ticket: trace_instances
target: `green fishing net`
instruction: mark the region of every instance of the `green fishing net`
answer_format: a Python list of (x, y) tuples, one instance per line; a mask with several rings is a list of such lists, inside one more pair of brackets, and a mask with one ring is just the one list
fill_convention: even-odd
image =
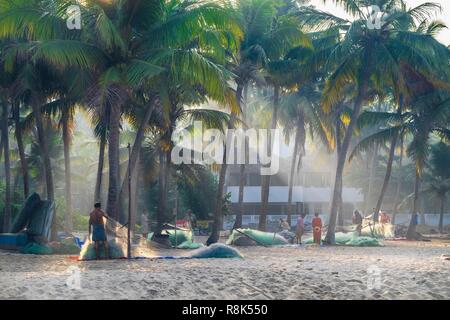
[[(199, 248), (198, 244), (194, 244), (193, 239), (193, 232), (190, 230), (169, 230), (165, 229), (160, 232), (163, 234), (168, 234), (169, 236), (169, 240), (172, 246), (175, 247), (175, 245), (178, 249), (183, 243), (183, 248), (181, 249), (194, 249)], [(151, 232), (150, 234), (149, 232), (147, 239), (151, 240), (153, 236), (153, 232)], [(188, 246), (193, 246), (191, 247)]]
[[(336, 232), (335, 235), (335, 244), (340, 245), (352, 246), (359, 247), (365, 247), (382, 246), (378, 239), (372, 237), (364, 236), (357, 236), (356, 232), (348, 233)], [(306, 239), (301, 242), (307, 244), (313, 244), (314, 242), (312, 237)]]
[(196, 258), (243, 258), (243, 255), (236, 249), (227, 245), (220, 243), (216, 243), (207, 247), (203, 247), (196, 250), (191, 253), (189, 257)]
[[(124, 248), (118, 244), (115, 240), (108, 240), (109, 248), (109, 256), (108, 258), (112, 259), (123, 258), (126, 256), (124, 252), (125, 252)], [(79, 257), (80, 260), (92, 260), (96, 259), (96, 256), (93, 242), (86, 242), (81, 249)], [(105, 251), (103, 245), (99, 245), (99, 254), (101, 259), (105, 259)]]
[(180, 249), (197, 249), (205, 246), (201, 243), (199, 243), (188, 241), (184, 241), (184, 242), (178, 245), (177, 248)]
[(50, 246), (38, 244), (39, 243), (30, 242), (32, 243), (29, 243), (19, 251), (22, 253), (27, 254), (49, 255), (53, 253), (53, 252), (52, 248)]
[(277, 234), (250, 229), (238, 229), (233, 231), (226, 242), (226, 244), (231, 245), (236, 245), (240, 242), (235, 240), (241, 237), (248, 237), (259, 245), (267, 246), (274, 245), (283, 245), (288, 244), (288, 241), (283, 237)]

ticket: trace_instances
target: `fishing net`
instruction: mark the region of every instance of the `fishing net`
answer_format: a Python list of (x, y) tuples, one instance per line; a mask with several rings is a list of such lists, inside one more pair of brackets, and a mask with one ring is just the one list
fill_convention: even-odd
[[(118, 243), (117, 243), (115, 239), (108, 241), (109, 247), (108, 254), (109, 252), (109, 259), (115, 259), (122, 258), (126, 257), (125, 251), (123, 250), (123, 246)], [(79, 257), (79, 260), (92, 260), (96, 259), (96, 255), (94, 246), (94, 242), (86, 242), (81, 249)], [(100, 259), (105, 259), (105, 251), (103, 245), (99, 245), (99, 250), (98, 248)]]
[[(192, 230), (179, 230), (181, 229), (173, 230), (169, 229), (165, 229), (161, 231), (161, 233), (162, 234), (168, 235), (169, 240), (172, 247), (175, 247), (180, 248), (181, 244), (184, 244), (183, 247), (187, 249), (192, 245), (194, 249), (199, 247), (198, 245), (194, 245), (193, 238), (193, 234)], [(153, 236), (153, 232), (151, 232), (150, 234), (149, 232), (147, 239), (151, 240)]]
[(369, 222), (365, 225), (363, 225), (363, 227), (361, 231), (361, 235), (364, 236), (380, 238), (394, 238), (395, 236), (395, 225), (393, 225), (389, 223), (377, 223), (373, 224), (373, 222)]
[(52, 249), (54, 254), (77, 254), (77, 256), (80, 252), (80, 248), (77, 243), (75, 238), (73, 237), (68, 237), (63, 239), (59, 242), (50, 242), (49, 244)]
[(270, 233), (257, 230), (249, 229), (234, 229), (227, 240), (225, 244), (232, 245), (238, 245), (243, 242), (241, 242), (240, 238), (245, 237), (249, 238), (249, 239), (254, 241), (256, 244), (265, 246), (278, 245), (285, 245), (289, 243), (287, 239), (278, 234), (274, 233)]
[[(378, 239), (372, 237), (362, 236), (358, 236), (356, 232), (348, 233), (337, 232), (335, 235), (335, 244), (340, 245), (352, 246), (359, 247), (367, 247), (382, 246)], [(313, 244), (314, 242), (312, 237), (301, 241), (305, 244)]]
[(189, 241), (185, 241), (176, 247), (179, 249), (197, 249), (205, 246), (202, 243), (198, 243)]
[(51, 247), (47, 245), (43, 244), (40, 244), (32, 242), (33, 243), (29, 243), (20, 250), (21, 253), (28, 254), (47, 255), (53, 254), (53, 251)]
[(215, 243), (207, 247), (203, 247), (193, 251), (190, 255), (191, 258), (243, 258), (243, 255), (236, 249), (227, 245), (219, 243)]

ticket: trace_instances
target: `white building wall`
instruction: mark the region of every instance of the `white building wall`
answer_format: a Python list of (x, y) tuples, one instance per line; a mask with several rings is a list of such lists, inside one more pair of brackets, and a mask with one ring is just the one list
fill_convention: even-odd
[[(315, 187), (304, 187), (298, 186), (293, 188), (292, 201), (294, 203), (299, 202), (328, 203), (331, 201), (332, 189), (328, 187), (319, 188)], [(284, 186), (271, 186), (269, 192), (269, 203), (288, 203), (288, 192), (289, 188)], [(353, 188), (343, 188), (343, 202), (350, 203), (360, 203), (364, 201), (364, 197), (361, 189)], [(248, 186), (244, 188), (244, 203), (261, 203), (261, 186)], [(231, 193), (231, 203), (238, 203), (238, 198), (239, 186), (229, 186), (226, 191)]]

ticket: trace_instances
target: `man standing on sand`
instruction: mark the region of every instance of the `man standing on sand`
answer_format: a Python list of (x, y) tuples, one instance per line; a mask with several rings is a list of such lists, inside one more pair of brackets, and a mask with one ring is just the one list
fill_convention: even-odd
[(301, 239), (304, 232), (304, 220), (305, 214), (301, 213), (303, 214), (300, 214), (297, 220), (296, 230), (296, 234), (297, 244), (300, 244), (301, 246)]
[(314, 214), (315, 216), (312, 220), (313, 235), (314, 243), (319, 244), (320, 246), (321, 242), (322, 226), (322, 221), (320, 217), (318, 212), (317, 212)]
[(89, 227), (89, 240), (91, 237), (91, 230), (92, 232), (92, 241), (94, 241), (94, 247), (97, 261), (100, 257), (99, 252), (99, 245), (100, 241), (103, 244), (105, 252), (105, 259), (109, 258), (108, 249), (108, 244), (107, 240), (105, 227), (103, 218), (108, 218), (106, 214), (101, 209), (101, 204), (98, 202), (94, 204), (94, 211), (90, 212)]
[(356, 229), (358, 236), (361, 236), (362, 224), (363, 220), (362, 216), (358, 210), (355, 210), (353, 214), (352, 221), (353, 224), (356, 225)]

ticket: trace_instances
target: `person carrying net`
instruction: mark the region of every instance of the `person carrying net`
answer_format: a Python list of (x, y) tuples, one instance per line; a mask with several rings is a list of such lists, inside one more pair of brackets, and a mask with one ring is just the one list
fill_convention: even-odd
[(109, 257), (108, 251), (109, 251), (107, 238), (106, 233), (104, 218), (108, 219), (106, 213), (101, 210), (101, 204), (98, 202), (94, 204), (94, 211), (90, 212), (89, 225), (89, 235), (88, 239), (91, 239), (91, 233), (92, 235), (92, 240), (94, 243), (94, 247), (97, 261), (100, 257), (99, 252), (99, 246), (100, 242), (103, 246), (105, 251), (105, 260)]

